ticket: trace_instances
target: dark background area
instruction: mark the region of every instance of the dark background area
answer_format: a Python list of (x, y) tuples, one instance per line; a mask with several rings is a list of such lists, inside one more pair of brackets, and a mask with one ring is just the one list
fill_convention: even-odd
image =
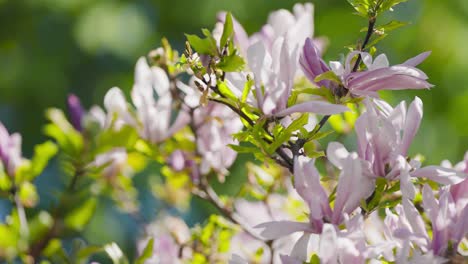
[[(30, 155), (34, 145), (45, 140), (40, 128), (45, 124), (44, 111), (49, 107), (58, 107), (64, 109), (67, 93), (76, 93), (87, 108), (93, 104), (102, 104), (104, 93), (115, 85), (128, 93), (132, 85), (134, 65), (139, 57), (159, 46), (161, 37), (167, 37), (172, 44), (180, 50), (184, 43), (184, 33), (199, 33), (201, 28), (213, 29), (217, 11), (230, 10), (251, 34), (265, 23), (269, 12), (281, 8), (290, 9), (298, 1), (282, 0), (139, 0), (133, 1), (101, 0), (0, 0), (0, 120), (9, 130), (23, 134), (23, 149), (26, 156)], [(378, 23), (382, 24), (394, 19), (410, 22), (408, 26), (396, 30), (378, 45), (379, 51), (387, 54), (392, 65), (399, 63), (424, 51), (432, 50), (432, 54), (421, 66), (435, 86), (431, 91), (412, 91), (385, 93), (384, 97), (394, 104), (403, 99), (410, 101), (417, 95), (423, 99), (425, 111), (422, 126), (412, 147), (412, 154), (423, 153), (429, 163), (437, 163), (446, 158), (454, 162), (461, 160), (468, 147), (468, 39), (468, 2), (464, 0), (409, 0), (381, 18)], [(329, 45), (325, 55), (326, 61), (339, 59), (340, 54), (346, 54), (345, 46), (354, 44), (363, 34), (360, 29), (366, 27), (366, 20), (352, 14), (353, 10), (345, 0), (315, 0), (315, 36), (327, 36)], [(93, 220), (86, 233), (90, 242), (99, 243), (115, 240), (131, 253), (133, 245), (135, 223), (128, 217), (116, 218), (118, 212), (108, 207), (109, 203), (104, 201), (98, 206), (99, 213)], [(145, 176), (139, 176), (134, 180), (143, 191), (140, 196), (143, 202), (145, 215), (149, 218), (158, 210), (155, 201), (144, 187), (147, 183)], [(52, 188), (57, 170), (52, 167), (45, 176), (39, 179), (40, 187)], [(203, 210), (197, 215), (188, 213), (188, 217), (194, 220), (203, 219)]]

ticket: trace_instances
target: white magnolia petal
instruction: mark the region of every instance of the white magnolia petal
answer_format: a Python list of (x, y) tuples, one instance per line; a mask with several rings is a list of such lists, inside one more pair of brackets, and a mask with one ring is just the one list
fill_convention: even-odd
[(427, 166), (416, 170), (411, 172), (411, 176), (416, 177), (424, 177), (444, 185), (448, 185), (460, 183), (462, 181), (467, 177), (467, 174), (451, 169), (438, 166), (430, 165), (432, 166)]

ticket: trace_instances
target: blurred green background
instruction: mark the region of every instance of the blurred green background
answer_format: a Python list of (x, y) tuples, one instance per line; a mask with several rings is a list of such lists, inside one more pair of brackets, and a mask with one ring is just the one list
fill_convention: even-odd
[[(213, 28), (216, 13), (221, 10), (231, 11), (250, 33), (259, 29), (265, 22), (270, 11), (281, 8), (290, 9), (298, 1), (284, 0), (148, 0), (0, 0), (0, 112), (0, 120), (12, 131), (20, 132), (23, 136), (25, 156), (31, 155), (33, 145), (44, 141), (40, 127), (45, 123), (44, 110), (52, 106), (64, 109), (67, 93), (76, 93), (86, 107), (102, 103), (105, 92), (115, 85), (128, 92), (133, 82), (133, 70), (136, 60), (150, 50), (159, 46), (161, 37), (166, 36), (179, 51), (184, 45), (184, 32), (198, 34), (201, 27)], [(412, 23), (395, 31), (378, 45), (379, 51), (387, 54), (392, 64), (399, 63), (424, 51), (432, 50), (432, 54), (421, 66), (435, 86), (429, 91), (392, 92), (383, 95), (394, 104), (403, 99), (410, 101), (416, 95), (423, 99), (425, 111), (422, 127), (412, 148), (425, 155), (428, 162), (437, 163), (446, 158), (454, 162), (461, 160), (468, 147), (468, 50), (468, 0), (409, 0), (381, 18), (377, 23), (384, 23), (394, 19)], [(353, 10), (345, 0), (319, 0), (315, 3), (315, 36), (327, 36), (330, 43), (325, 55), (326, 60), (334, 60), (346, 52), (345, 46), (355, 43), (365, 33), (358, 33), (366, 24), (365, 20), (353, 14)], [(109, 217), (118, 213), (108, 210), (104, 202), (100, 207), (101, 213), (93, 221), (88, 233), (90, 241), (98, 243), (116, 239), (131, 253), (135, 225), (130, 218), (124, 218), (126, 229), (121, 228), (122, 222)], [(142, 195), (142, 199), (146, 204), (146, 216), (150, 217), (158, 209)], [(54, 186), (54, 176), (41, 181), (41, 186)], [(137, 179), (137, 183), (144, 185), (146, 181)], [(56, 169), (51, 168), (48, 173), (53, 175)]]

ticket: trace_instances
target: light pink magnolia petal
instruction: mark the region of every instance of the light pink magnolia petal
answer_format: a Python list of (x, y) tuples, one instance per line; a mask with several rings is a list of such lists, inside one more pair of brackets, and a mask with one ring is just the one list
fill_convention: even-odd
[(342, 105), (332, 104), (327, 102), (317, 101), (311, 101), (297, 104), (275, 114), (275, 116), (279, 117), (289, 115), (295, 113), (312, 113), (324, 115), (331, 115), (349, 111), (348, 107)]
[(363, 83), (353, 86), (347, 86), (353, 93), (362, 92), (374, 92), (382, 90), (392, 90), (415, 89), (428, 89), (434, 86), (422, 79), (411, 76), (405, 75), (394, 75), (369, 82)]
[(258, 107), (262, 107), (264, 98), (263, 93), (261, 89), (261, 85), (266, 79), (264, 67), (266, 67), (267, 61), (267, 57), (266, 50), (264, 44), (260, 41), (259, 41), (251, 45), (250, 45), (247, 51), (247, 58), (248, 64), (254, 75), (255, 84), (257, 101), (258, 101)]
[(461, 213), (459, 214), (457, 222), (456, 221), (453, 234), (453, 238), (456, 242), (460, 242), (468, 233), (468, 206), (465, 206)]
[(423, 115), (423, 103), (419, 97), (415, 97), (415, 99), (410, 105), (407, 113), (404, 130), (403, 131), (403, 136), (402, 141), (400, 145), (399, 154), (405, 156), (406, 156), (410, 145), (416, 134), (419, 128)]
[(345, 161), (349, 155), (349, 153), (345, 147), (341, 143), (337, 142), (330, 142), (327, 147), (326, 155), (327, 153), (327, 159), (336, 167), (340, 169), (342, 169)]
[(263, 228), (260, 235), (266, 239), (277, 239), (288, 235), (297, 232), (310, 232), (311, 228), (309, 224), (300, 222), (282, 221), (271, 221), (273, 222), (268, 222), (255, 226), (255, 228)]
[(373, 180), (365, 176), (362, 171), (361, 162), (355, 153), (351, 153), (343, 163), (343, 167), (340, 176), (337, 187), (337, 196), (335, 200), (335, 205), (333, 211), (332, 223), (336, 224), (340, 224), (345, 213), (350, 214), (359, 206), (361, 199), (367, 198), (372, 192), (375, 187)]
[(308, 205), (310, 210), (310, 217), (317, 220), (321, 220), (324, 216), (331, 217), (331, 209), (328, 200), (328, 196), (320, 183), (320, 177), (319, 173), (315, 167), (313, 159), (306, 158), (301, 156), (294, 160), (295, 189)]
[(338, 238), (337, 237), (336, 231), (333, 225), (329, 224), (325, 224), (322, 233), (320, 237), (319, 250), (319, 255), (321, 262), (326, 263), (336, 263), (337, 261), (338, 256), (337, 243)]
[(435, 222), (439, 208), (438, 202), (436, 200), (432, 189), (428, 184), (424, 184), (422, 191), (423, 199), (423, 204), (424, 210), (429, 216), (432, 222)]
[(180, 111), (176, 119), (167, 132), (167, 136), (169, 137), (173, 135), (173, 134), (177, 132), (184, 127), (189, 123), (191, 118), (190, 114), (185, 111)]
[(231, 257), (231, 258), (228, 263), (231, 264), (249, 264), (248, 261), (247, 261), (240, 256), (236, 254), (233, 254)]
[(428, 76), (422, 71), (414, 67), (407, 66), (403, 65), (393, 65), (395, 66), (380, 68), (375, 70), (371, 70), (363, 72), (350, 73), (346, 78), (348, 88), (351, 87), (356, 87), (357, 90), (361, 86), (368, 86), (372, 83), (376, 82), (389, 77), (402, 76), (415, 77), (413, 78), (424, 80), (428, 79)]
[(426, 51), (428, 52), (424, 52), (414, 57), (409, 59), (401, 64), (414, 67), (416, 66), (423, 62), (431, 53), (431, 51)]
[(412, 233), (417, 237), (421, 237), (428, 238), (428, 235), (426, 231), (425, 224), (425, 223), (417, 209), (416, 209), (411, 201), (407, 199), (402, 199), (402, 202), (405, 215), (412, 229)]
[(308, 246), (310, 238), (310, 233), (304, 233), (299, 239), (294, 246), (291, 252), (290, 256), (295, 258), (299, 260), (305, 261), (309, 260), (307, 259), (308, 253)]
[(285, 255), (280, 255), (280, 259), (282, 264), (303, 264), (303, 261), (301, 261), (293, 257)]
[(411, 176), (416, 177), (424, 177), (444, 185), (450, 185), (459, 183), (464, 180), (467, 176), (467, 174), (451, 169), (438, 166), (430, 165), (432, 166), (427, 166), (416, 170), (411, 172)]

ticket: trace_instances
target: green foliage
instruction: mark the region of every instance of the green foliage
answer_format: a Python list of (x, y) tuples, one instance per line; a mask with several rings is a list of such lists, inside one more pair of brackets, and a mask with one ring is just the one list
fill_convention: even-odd
[(147, 243), (141, 255), (135, 260), (135, 264), (144, 264), (146, 260), (152, 257), (153, 253), (154, 242), (154, 238), (151, 238)]
[(317, 83), (323, 80), (329, 80), (334, 82), (338, 84), (341, 84), (341, 81), (339, 77), (332, 71), (328, 71), (326, 72), (321, 74), (317, 76), (313, 81)]
[(66, 216), (64, 220), (67, 227), (78, 231), (82, 230), (85, 226), (90, 220), (93, 215), (97, 205), (97, 201), (95, 197), (91, 197), (80, 206), (76, 208), (67, 215)]
[(233, 21), (232, 16), (230, 12), (227, 12), (225, 18), (225, 22), (224, 26), (223, 31), (220, 42), (220, 46), (221, 48), (225, 46), (228, 42), (228, 41), (232, 40), (233, 32), (234, 34)]
[(234, 72), (241, 71), (244, 67), (245, 63), (244, 59), (240, 56), (234, 53), (231, 54), (227, 56), (223, 56), (221, 60), (217, 65), (218, 68), (226, 72)]
[(371, 18), (376, 16), (383, 12), (388, 11), (388, 10), (392, 11), (392, 7), (393, 7), (398, 4), (404, 2), (408, 1), (406, 0), (347, 0), (354, 8), (357, 12), (358, 15)]
[(201, 38), (200, 37), (196, 35), (186, 34), (186, 37), (191, 46), (195, 49), (194, 50), (200, 54), (203, 54), (210, 55), (214, 56), (218, 54), (218, 50), (217, 48), (216, 41), (212, 35), (211, 34), (209, 30), (205, 29), (202, 30), (202, 31), (205, 37)]
[(55, 140), (63, 152), (72, 157), (78, 156), (81, 151), (83, 147), (83, 139), (79, 132), (75, 130), (71, 124), (68, 121), (62, 111), (58, 109), (53, 108), (46, 111), (46, 116), (51, 122), (44, 127), (44, 133)]

